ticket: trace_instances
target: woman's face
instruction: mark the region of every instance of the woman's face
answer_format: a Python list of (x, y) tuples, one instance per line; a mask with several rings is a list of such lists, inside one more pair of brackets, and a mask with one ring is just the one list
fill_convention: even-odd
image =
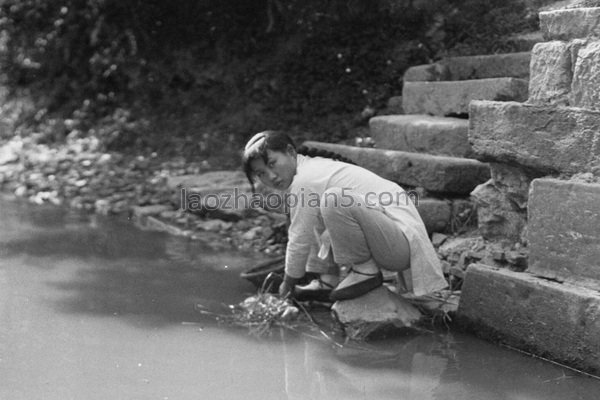
[(252, 160), (250, 164), (254, 175), (265, 185), (271, 188), (282, 190), (287, 189), (291, 184), (296, 172), (297, 162), (296, 157), (296, 153), (291, 147), (285, 152), (267, 150), (267, 162), (265, 163), (262, 158)]

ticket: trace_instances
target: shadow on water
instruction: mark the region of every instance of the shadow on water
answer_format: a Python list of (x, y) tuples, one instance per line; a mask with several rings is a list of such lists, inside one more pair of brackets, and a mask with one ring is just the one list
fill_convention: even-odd
[(209, 244), (156, 232), (138, 230), (129, 221), (75, 213), (55, 208), (39, 207), (23, 207), (17, 204), (3, 204), (2, 216), (6, 224), (0, 237), (0, 254), (3, 259), (25, 257), (26, 265), (50, 272), (47, 284), (63, 293), (55, 303), (61, 312), (85, 313), (132, 318), (138, 323), (159, 326), (186, 321), (209, 321), (194, 309), (198, 302), (218, 312), (224, 305), (239, 301), (255, 289), (250, 283), (239, 278), (240, 269), (246, 267), (256, 256), (232, 252), (214, 251)]

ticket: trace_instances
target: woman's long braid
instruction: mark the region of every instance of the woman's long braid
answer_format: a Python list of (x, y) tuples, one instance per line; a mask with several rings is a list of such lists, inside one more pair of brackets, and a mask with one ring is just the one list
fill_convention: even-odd
[(337, 161), (341, 161), (346, 163), (356, 165), (356, 163), (350, 159), (343, 156), (341, 154), (325, 150), (309, 147), (303, 145), (297, 148), (297, 153), (299, 154), (311, 157), (320, 157), (329, 158)]

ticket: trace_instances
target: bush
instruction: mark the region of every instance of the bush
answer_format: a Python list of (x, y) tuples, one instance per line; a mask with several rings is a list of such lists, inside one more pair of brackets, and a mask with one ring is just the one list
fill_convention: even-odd
[[(254, 130), (267, 128), (310, 129), (340, 138), (347, 136), (347, 130), (366, 121), (357, 116), (366, 108), (380, 109), (390, 96), (401, 93), (401, 74), (411, 65), (428, 62), (449, 54), (486, 53), (511, 50), (505, 34), (534, 28), (536, 21), (520, 1), (452, 0), (413, 1), (407, 0), (199, 0), (0, 0), (0, 27), (6, 42), (1, 61), (11, 87), (25, 86), (34, 91), (40, 112), (25, 121), (31, 124), (45, 123), (41, 115), (54, 118), (58, 114), (72, 120), (69, 126), (83, 132), (89, 130), (96, 121), (110, 119), (117, 110), (128, 110), (127, 133), (113, 132), (102, 138), (110, 145), (120, 146), (137, 143), (136, 132), (146, 142), (156, 141), (145, 127), (156, 127), (158, 123), (131, 124), (133, 120), (144, 117), (161, 121), (180, 119), (193, 114), (193, 123), (199, 126), (193, 136), (220, 135), (226, 132), (242, 139)], [(190, 135), (190, 129), (165, 129), (181, 137)]]

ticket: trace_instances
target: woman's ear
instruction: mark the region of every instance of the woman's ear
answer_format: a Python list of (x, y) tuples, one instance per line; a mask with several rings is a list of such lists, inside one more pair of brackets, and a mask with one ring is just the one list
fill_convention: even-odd
[(288, 156), (289, 155), (293, 157), (296, 157), (297, 153), (295, 149), (292, 145), (288, 144), (287, 149)]

